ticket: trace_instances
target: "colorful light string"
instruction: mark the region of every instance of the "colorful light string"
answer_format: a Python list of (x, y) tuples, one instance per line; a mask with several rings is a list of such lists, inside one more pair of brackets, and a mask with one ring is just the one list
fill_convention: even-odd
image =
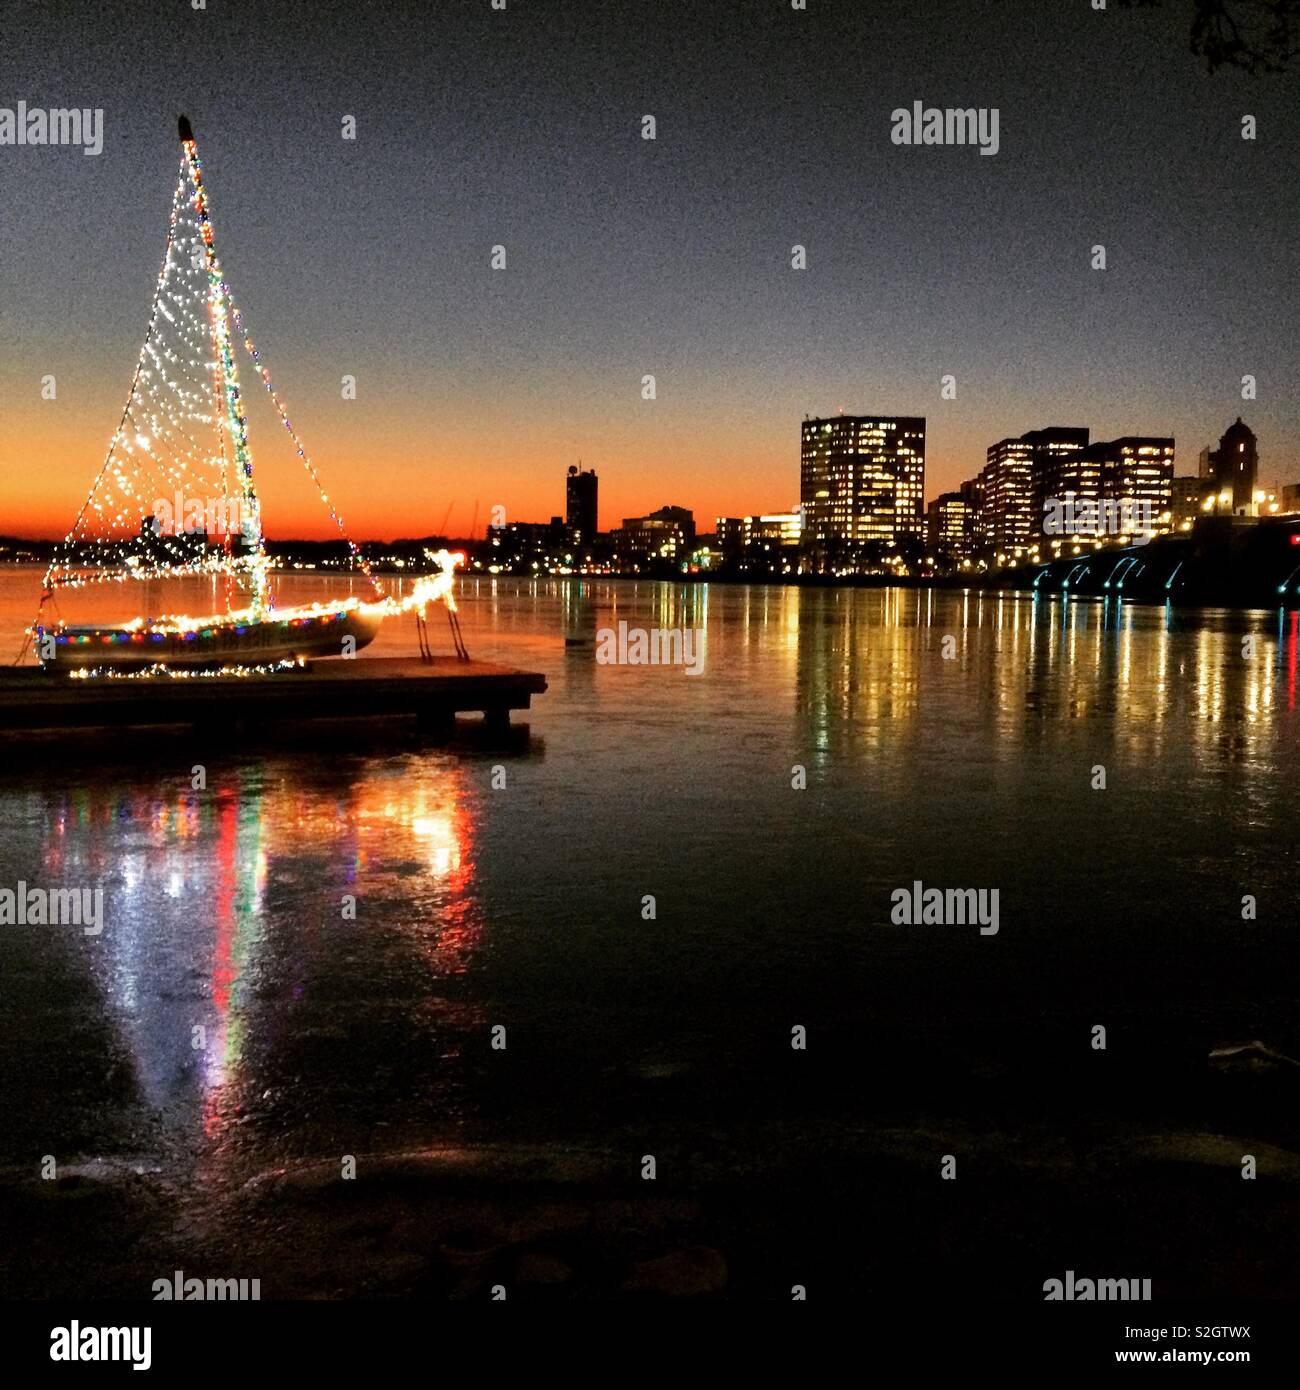
[[(307, 472), (349, 552), (352, 564), (365, 576), (377, 605), (387, 612), (407, 609), (387, 598), (329, 496), (290, 419), (261, 354), (244, 325), (217, 257), (209, 203), (196, 144), (191, 133), (182, 142), (180, 167), (169, 218), (167, 240), (146, 334), (125, 406), (104, 461), (77, 516), (46, 571), (39, 610), (27, 636), (45, 632), (38, 621), (45, 604), (61, 588), (221, 573), (227, 580), (227, 617), (191, 621), (208, 626), (237, 619), (254, 622), (285, 616), (273, 607), (261, 514), (231, 332), (232, 321)], [(185, 534), (178, 515), (173, 533), (160, 525), (158, 502), (197, 494), (226, 503), (236, 493), (240, 503), (239, 549), (234, 546), (234, 529), (226, 524), (223, 546), (210, 547), (207, 523)], [(250, 594), (247, 610), (237, 614), (231, 585), (238, 581)], [(289, 610), (289, 622), (306, 610)], [(211, 431), (215, 445), (200, 442)]]

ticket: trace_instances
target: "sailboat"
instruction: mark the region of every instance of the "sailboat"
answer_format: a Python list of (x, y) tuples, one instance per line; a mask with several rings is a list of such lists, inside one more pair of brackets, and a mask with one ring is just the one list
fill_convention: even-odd
[[(351, 655), (374, 639), (385, 616), (414, 609), (422, 624), (425, 605), (441, 599), (454, 614), (450, 577), (460, 556), (437, 554), (441, 574), (418, 583), (401, 604), (383, 593), (320, 482), (238, 309), (217, 255), (211, 211), (192, 125), (183, 115), (178, 124), (181, 154), (165, 252), (148, 328), (124, 413), (86, 501), (46, 572), (38, 616), (28, 631), (42, 665), (76, 675), (270, 673), (325, 656)], [(276, 607), (235, 353), (239, 337), (347, 549), (350, 566), (366, 593), (299, 607)], [(119, 625), (41, 621), (47, 605), (65, 590), (189, 576), (221, 577), (226, 585), (226, 612), (197, 617), (181, 614), (141, 615)]]

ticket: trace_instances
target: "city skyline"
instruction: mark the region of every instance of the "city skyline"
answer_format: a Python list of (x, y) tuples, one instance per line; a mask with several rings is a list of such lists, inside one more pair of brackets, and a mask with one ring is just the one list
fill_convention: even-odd
[[(1081, 435), (1085, 458), (1101, 449), (1129, 443), (1167, 445), (1171, 463), (1171, 479), (1184, 483), (1206, 476), (1206, 461), (1211, 457), (1215, 437), (1222, 445), (1222, 427), (1196, 451), (1200, 471), (1188, 471), (1188, 453), (1176, 453), (1174, 437), (1125, 432), (1106, 442), (1090, 427), (1041, 426), (1018, 435), (1009, 435), (985, 447), (984, 464), (958, 480), (954, 486), (937, 486), (931, 482), (928, 442), (928, 416), (890, 415), (878, 411), (852, 412), (842, 410), (831, 416), (804, 416), (799, 424), (802, 460), (808, 425), (836, 420), (886, 420), (920, 424), (920, 469), (924, 488), (917, 526), (905, 528), (924, 536), (931, 507), (953, 496), (966, 494), (989, 475), (996, 451), (1039, 436)], [(458, 531), (455, 519), (444, 531), (411, 529), (380, 535), (356, 535), (357, 540), (372, 544), (437, 535), (466, 540), (483, 539), (495, 525), (543, 526), (557, 518), (573, 530), (575, 507), (591, 507), (583, 516), (595, 515), (595, 481), (600, 481), (600, 510), (610, 518), (617, 509), (608, 501), (608, 472), (578, 459), (564, 470), (566, 488), (557, 492), (554, 477), (547, 484), (549, 491), (535, 515), (508, 515), (504, 521), (496, 524), (486, 508), (477, 503), (472, 510), (473, 527)], [(790, 515), (804, 505), (800, 497), (802, 462), (795, 462), (786, 490), (787, 504), (764, 507), (749, 506), (726, 513), (712, 513), (696, 504), (683, 507), (696, 518), (696, 528), (702, 536), (706, 527), (721, 522)], [(1289, 475), (1269, 466), (1267, 449), (1257, 456), (1251, 478), (1281, 494), (1300, 487), (1288, 481)], [(337, 530), (307, 524), (299, 531), (282, 534), (282, 540), (327, 541), (337, 540)], [(1053, 489), (1035, 474), (1034, 488), (1025, 497), (1033, 503), (1032, 515), (1041, 530), (1041, 510)], [(0, 529), (0, 536), (42, 543), (61, 541), (65, 528), (43, 534), (32, 531)], [(653, 509), (645, 504), (651, 495), (644, 488), (633, 494), (644, 505), (633, 509), (639, 517), (649, 516)], [(660, 498), (660, 508), (680, 509), (692, 499), (665, 497)], [(607, 535), (619, 528), (617, 522), (597, 526), (589, 534)], [(588, 500), (578, 502), (576, 488), (591, 489)], [(1031, 530), (1031, 513), (1025, 510), (1025, 535)], [(454, 509), (443, 516), (454, 518)], [(1089, 443), (1090, 432), (1098, 436)]]
[[(825, 2), (802, 14), (774, 6), (714, 43), (715, 20), (683, 7), (671, 26), (633, 16), (545, 17), (545, 61), (534, 51), (542, 19), (521, 10), (478, 16), (443, 37), (401, 5), (383, 30), (348, 10), (335, 15), (338, 45), (286, 79), (276, 57), (293, 38), (282, 15), (251, 17), (238, 104), (206, 73), (231, 35), (187, 20), (136, 44), (136, 17), (94, 12), (61, 40), (81, 75), (77, 101), (104, 110), (103, 152), (6, 146), (0, 180), (17, 180), (6, 244), (6, 339), (0, 382), (10, 427), (0, 444), (0, 532), (61, 536), (100, 463), (121, 403), (157, 260), (156, 227), (168, 193), (175, 111), (189, 109), (204, 142), (215, 218), (230, 274), (308, 447), (353, 533), (375, 539), (466, 528), (499, 505), (516, 518), (550, 515), (553, 472), (582, 459), (602, 473), (610, 515), (630, 515), (677, 496), (707, 517), (789, 506), (790, 420), (862, 408), (927, 416), (928, 501), (977, 473), (988, 442), (1053, 419), (1086, 419), (1099, 438), (1145, 433), (1207, 443), (1243, 408), (1268, 446), (1263, 471), (1285, 476), (1300, 450), (1291, 390), (1300, 324), (1288, 281), (1297, 191), (1268, 152), (1300, 142), (1300, 119), (1280, 84), (1225, 70), (1210, 80), (1189, 52), (1178, 15), (1129, 11), (987, 16), (983, 44), (966, 45), (947, 5), (921, 4), (865, 44), (849, 8)], [(1001, 110), (998, 154), (893, 144), (889, 113), (916, 100), (969, 100), (974, 91)], [(253, 405), (253, 446), (272, 534), (325, 537), (329, 531), (296, 490), (292, 452)], [(0, 59), (5, 101), (56, 102), (39, 67), (43, 21), (37, 16)], [(828, 93), (816, 74), (846, 57), (888, 74), (922, 47), (929, 61), (923, 94), (911, 75)], [(1047, 109), (1021, 92), (1017, 78), (1051, 70), (1058, 97)], [(778, 99), (757, 104), (743, 94), (754, 70)], [(187, 75), (156, 90), (147, 79), (158, 62)], [(1242, 376), (1257, 378), (1258, 399), (1242, 402)], [(1241, 139), (1243, 112), (1257, 119), (1256, 139)], [(430, 109), (425, 68), (443, 83)], [(642, 139), (645, 114), (657, 116), (656, 140)], [(1091, 268), (1095, 245), (1107, 247), (1107, 269)], [(343, 375), (356, 377), (356, 399), (341, 398)]]

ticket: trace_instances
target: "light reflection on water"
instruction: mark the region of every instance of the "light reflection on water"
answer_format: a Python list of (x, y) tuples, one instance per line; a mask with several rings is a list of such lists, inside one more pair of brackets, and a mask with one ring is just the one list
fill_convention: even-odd
[[(375, 993), (423, 994), (468, 970), (483, 931), (474, 891), (474, 813), (467, 801), (463, 771), (450, 756), (424, 752), (416, 764), (399, 756), (333, 758), (329, 771), (304, 775), (291, 759), (210, 757), (206, 789), (190, 787), (191, 766), (169, 749), (177, 771), (165, 780), (154, 767), (129, 783), (120, 769), (99, 769), (83, 784), (53, 775), (43, 793), (26, 795), (22, 829), (41, 853), (24, 870), (28, 883), (104, 885), (106, 927), (99, 938), (77, 940), (75, 927), (59, 947), (74, 952), (130, 1065), (144, 1109), (168, 1117), (175, 1142), (217, 1137), (272, 1088), (291, 1085), (273, 1055), (285, 1033), (329, 1034), (340, 1000)], [(42, 942), (27, 941), (19, 961), (39, 973)]]
[[(965, 1027), (978, 1050), (981, 1019), (1031, 1028), (1083, 1005), (1214, 1038), (1287, 1027), (1294, 1006), (1288, 919), (1296, 857), (1296, 615), (1200, 613), (1000, 594), (469, 579), (461, 584), (462, 621), (472, 655), (546, 672), (528, 749), (429, 748), (406, 734), (371, 732), (361, 745), (167, 741), (124, 764), (54, 746), (0, 778), (0, 884), (104, 885), (107, 923), (100, 938), (28, 927), (0, 931), (0, 1047), (6, 1084), (28, 1115), (10, 1138), (13, 1153), (61, 1132), (83, 1146), (191, 1154), (198, 1165), (380, 1145), (598, 1127), (609, 1090), (671, 1062), (703, 1076), (727, 1056), (753, 1075), (755, 1040), (792, 1019), (878, 1038)], [(992, 940), (955, 928), (902, 932), (888, 923), (889, 891), (915, 880), (1001, 889), (1003, 930)], [(705, 673), (598, 665), (595, 636), (618, 624), (707, 628)], [(14, 636), (30, 614), (32, 575), (0, 575), (0, 640)], [(390, 625), (367, 655), (412, 654), (413, 634)], [(508, 1061), (492, 1058), (486, 1035), (499, 1022), (519, 1039)], [(321, 596), (320, 579), (286, 582), (285, 602)], [(731, 1073), (731, 1104), (771, 1105)], [(1239, 900), (1249, 891), (1262, 909), (1243, 942)], [(794, 765), (808, 767), (808, 791), (791, 789)], [(190, 787), (193, 764), (207, 766), (207, 789)], [(643, 894), (658, 900), (655, 922), (640, 917)]]

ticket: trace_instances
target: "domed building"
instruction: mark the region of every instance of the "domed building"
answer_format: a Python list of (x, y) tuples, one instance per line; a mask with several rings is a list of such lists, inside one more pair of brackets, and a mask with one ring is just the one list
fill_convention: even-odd
[(1207, 480), (1206, 491), (1214, 497), (1214, 514), (1253, 517), (1258, 515), (1257, 489), (1258, 457), (1256, 436), (1239, 416), (1221, 438), (1217, 450), (1207, 451), (1202, 457), (1202, 478)]

